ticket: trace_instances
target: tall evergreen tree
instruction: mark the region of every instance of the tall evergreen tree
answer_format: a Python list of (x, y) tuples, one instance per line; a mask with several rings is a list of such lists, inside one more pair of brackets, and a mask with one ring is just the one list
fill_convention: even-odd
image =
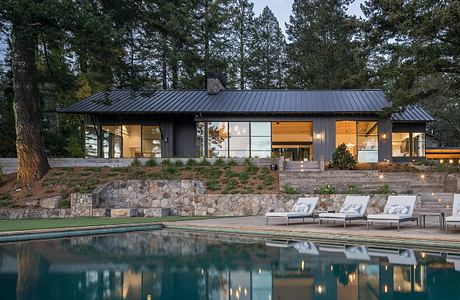
[(372, 61), (377, 61), (373, 71), (374, 80), (384, 84), (392, 101), (395, 110), (407, 105), (418, 103), (426, 106), (439, 120), (432, 127), (433, 132), (447, 145), (460, 146), (460, 2), (455, 0), (440, 1), (428, 0), (391, 2), (375, 0), (368, 0), (362, 7), (367, 20), (365, 24), (365, 32), (366, 48), (371, 54)]
[(285, 53), (286, 45), (284, 35), (274, 14), (268, 7), (265, 7), (260, 16), (256, 18), (254, 27), (252, 33), (250, 48), (251, 50), (249, 60), (251, 65), (248, 76), (250, 83), (253, 88), (281, 88), (284, 86), (285, 72)]
[(254, 29), (254, 13), (253, 9), (254, 5), (253, 3), (246, 0), (237, 0), (236, 16), (235, 21), (235, 26), (237, 46), (238, 51), (235, 59), (238, 67), (237, 76), (237, 80), (239, 89), (245, 89), (247, 85), (247, 77), (248, 69), (250, 65), (249, 61), (250, 43), (251, 35)]
[(313, 88), (326, 89), (363, 87), (365, 83), (365, 65), (366, 61), (362, 56), (358, 42), (355, 38), (358, 31), (358, 23), (357, 18), (347, 15), (346, 11), (352, 0), (294, 0), (291, 17), (287, 29), (289, 43), (288, 47), (289, 71), (289, 86), (297, 88)]

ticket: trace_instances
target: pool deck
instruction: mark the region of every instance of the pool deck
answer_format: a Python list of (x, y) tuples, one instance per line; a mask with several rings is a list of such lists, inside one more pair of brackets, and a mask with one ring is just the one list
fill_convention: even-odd
[(460, 228), (449, 228), (449, 234), (439, 228), (439, 224), (435, 223), (428, 223), (426, 228), (419, 229), (414, 222), (402, 223), (400, 231), (398, 233), (396, 226), (391, 227), (387, 225), (374, 225), (367, 231), (365, 221), (355, 221), (343, 229), (343, 223), (335, 225), (332, 224), (319, 226), (317, 223), (306, 223), (302, 224), (295, 220), (287, 226), (284, 220), (270, 220), (269, 225), (266, 225), (266, 219), (262, 216), (255, 216), (251, 217), (242, 217), (215, 219), (193, 220), (189, 221), (163, 222), (165, 228), (173, 229), (199, 231), (218, 232), (233, 234), (247, 234), (286, 239), (295, 239), (326, 240), (335, 241), (339, 243), (370, 243), (394, 247), (431, 248), (436, 248), (460, 250)]

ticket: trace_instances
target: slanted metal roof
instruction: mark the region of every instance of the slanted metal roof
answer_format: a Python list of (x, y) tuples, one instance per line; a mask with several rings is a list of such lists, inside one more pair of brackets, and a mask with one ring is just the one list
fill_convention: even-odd
[(393, 114), (392, 116), (392, 120), (396, 122), (406, 122), (421, 121), (432, 122), (436, 121), (428, 112), (421, 107), (417, 105), (412, 105), (414, 106), (409, 106), (405, 108), (399, 112)]
[[(285, 114), (326, 113), (378, 113), (391, 106), (382, 90), (225, 90), (215, 95), (209, 95), (206, 90), (161, 90), (147, 91), (113, 90), (108, 92), (99, 92), (60, 111), (67, 113), (96, 114), (115, 113), (173, 113), (177, 114), (190, 113), (247, 114)], [(421, 121), (429, 121), (433, 119), (420, 107), (415, 114), (411, 111), (398, 113), (398, 117), (402, 120), (424, 117)]]

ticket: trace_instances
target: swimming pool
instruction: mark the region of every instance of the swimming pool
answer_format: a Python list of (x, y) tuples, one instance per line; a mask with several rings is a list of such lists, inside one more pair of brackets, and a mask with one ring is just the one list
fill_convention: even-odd
[(119, 234), (77, 237), (20, 243), (0, 244), (0, 299), (205, 299), (404, 299), (460, 299), (460, 254), (431, 251), (417, 251), (409, 249), (394, 249), (371, 246), (333, 244), (323, 241), (297, 241), (275, 240), (246, 236), (184, 232), (176, 230), (154, 230)]

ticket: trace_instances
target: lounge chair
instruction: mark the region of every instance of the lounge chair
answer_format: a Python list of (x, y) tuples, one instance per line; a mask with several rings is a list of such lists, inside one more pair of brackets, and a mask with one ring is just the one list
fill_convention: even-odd
[(370, 259), (367, 250), (365, 246), (346, 245), (328, 244), (322, 244), (318, 247), (320, 251), (336, 253), (341, 253), (345, 254), (346, 258), (352, 260), (358, 260), (369, 261)]
[(322, 221), (338, 221), (344, 221), (344, 229), (348, 220), (350, 224), (352, 220), (364, 219), (364, 215), (366, 211), (370, 196), (346, 196), (345, 200), (339, 213), (319, 213), (319, 224), (320, 226)]
[(371, 214), (367, 216), (367, 227), (369, 230), (369, 224), (378, 223), (397, 224), (398, 232), (400, 229), (401, 222), (416, 221), (418, 226), (418, 218), (414, 217), (413, 214), (416, 202), (416, 195), (405, 195), (393, 196), (389, 196), (383, 212), (384, 213), (378, 214)]
[(307, 241), (308, 242), (299, 242), (294, 244), (293, 247), (301, 254), (315, 255), (319, 255), (319, 252), (315, 244)]
[(456, 194), (454, 195), (453, 204), (453, 208), (452, 215), (448, 217), (446, 217), (445, 222), (446, 233), (448, 233), (448, 227), (449, 225), (453, 225), (455, 226), (460, 224), (460, 194)]
[(267, 225), (269, 218), (285, 218), (287, 221), (288, 226), (291, 219), (303, 219), (303, 223), (305, 220), (305, 218), (312, 218), (314, 223), (315, 216), (314, 213), (319, 197), (314, 197), (310, 198), (299, 198), (295, 204), (290, 212), (270, 212), (265, 214), (266, 220)]
[(453, 263), (455, 271), (456, 271), (460, 272), (460, 255), (458, 254), (447, 254), (446, 261), (446, 262)]
[(370, 256), (379, 257), (386, 257), (389, 263), (395, 265), (417, 265), (417, 260), (415, 254), (413, 250), (408, 250), (380, 248), (374, 247), (368, 247), (368, 252)]

